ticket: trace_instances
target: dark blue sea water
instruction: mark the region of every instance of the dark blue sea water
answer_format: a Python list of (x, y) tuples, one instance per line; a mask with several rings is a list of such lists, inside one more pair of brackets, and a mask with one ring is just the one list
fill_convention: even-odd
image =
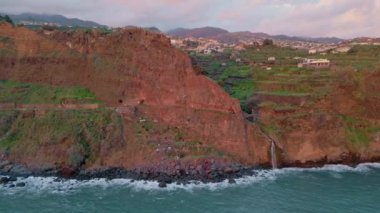
[(27, 184), (25, 188), (12, 188), (0, 187), (0, 212), (121, 212), (152, 212), (156, 213), (163, 212), (167, 213), (174, 212), (213, 212), (217, 213), (230, 212), (295, 212), (380, 212), (380, 164), (362, 164), (355, 168), (339, 165), (326, 166), (322, 168), (308, 169), (285, 169), (269, 171), (260, 171), (258, 176), (247, 177), (237, 180), (237, 184), (231, 185), (226, 182), (215, 184), (193, 184), (185, 186), (172, 184), (166, 189), (159, 189), (158, 183), (141, 181), (132, 183), (128, 180), (96, 180), (81, 182), (76, 181), (54, 182), (54, 178), (29, 178), (21, 180)]

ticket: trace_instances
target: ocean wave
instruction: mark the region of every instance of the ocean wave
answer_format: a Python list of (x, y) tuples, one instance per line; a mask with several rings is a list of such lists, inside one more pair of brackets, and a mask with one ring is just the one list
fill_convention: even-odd
[(364, 163), (355, 167), (351, 167), (346, 165), (328, 165), (318, 168), (288, 168), (269, 170), (257, 170), (256, 174), (252, 176), (246, 176), (241, 178), (235, 179), (236, 184), (230, 184), (227, 180), (217, 183), (203, 183), (198, 181), (194, 181), (186, 185), (174, 183), (168, 184), (166, 188), (160, 188), (158, 181), (135, 181), (128, 179), (115, 179), (111, 180), (105, 179), (95, 179), (82, 181), (76, 180), (64, 180), (53, 177), (35, 177), (19, 178), (14, 184), (21, 182), (25, 183), (26, 187), (18, 187), (10, 188), (6, 186), (0, 186), (0, 193), (16, 193), (25, 191), (30, 192), (66, 193), (75, 192), (84, 188), (90, 188), (94, 187), (106, 189), (111, 187), (124, 188), (137, 191), (156, 190), (165, 190), (169, 191), (176, 190), (182, 190), (191, 191), (199, 189), (218, 190), (230, 187), (236, 187), (265, 182), (269, 183), (278, 179), (279, 178), (300, 173), (322, 173), (326, 172), (331, 174), (337, 178), (342, 178), (339, 174), (350, 173), (366, 173), (377, 170), (380, 170), (380, 163)]

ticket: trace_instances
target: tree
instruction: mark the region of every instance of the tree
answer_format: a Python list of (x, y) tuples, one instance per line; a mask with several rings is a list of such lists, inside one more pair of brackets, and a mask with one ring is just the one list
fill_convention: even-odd
[(273, 40), (269, 39), (265, 39), (263, 42), (263, 45), (266, 46), (272, 46), (273, 44)]
[(7, 15), (3, 16), (0, 15), (0, 21), (4, 21), (9, 23), (13, 25), (14, 25), (14, 23), (11, 18)]

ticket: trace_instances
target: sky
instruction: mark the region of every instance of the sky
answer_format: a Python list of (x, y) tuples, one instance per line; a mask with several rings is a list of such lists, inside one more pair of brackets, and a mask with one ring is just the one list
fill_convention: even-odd
[(50, 14), (60, 14), (68, 17), (95, 21), (101, 24), (117, 27), (132, 25), (146, 27), (155, 26), (165, 31), (179, 27), (190, 28), (208, 26), (220, 27), (232, 31), (266, 32), (273, 35), (278, 34), (317, 37), (327, 37), (335, 36), (343, 38), (350, 38), (362, 36), (380, 37), (380, 0), (0, 0), (0, 13), (16, 14), (27, 12)]

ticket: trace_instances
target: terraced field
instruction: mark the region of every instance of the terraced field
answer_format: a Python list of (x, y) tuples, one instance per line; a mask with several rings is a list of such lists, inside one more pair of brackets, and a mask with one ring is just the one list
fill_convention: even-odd
[[(297, 50), (289, 48), (280, 48), (272, 46), (265, 46), (257, 49), (249, 49), (240, 53), (236, 58), (240, 58), (243, 62), (237, 63), (230, 52), (214, 55), (190, 54), (195, 62), (204, 72), (204, 74), (217, 82), (232, 96), (240, 100), (243, 110), (249, 113), (251, 109), (248, 108), (249, 100), (256, 95), (260, 96), (263, 102), (275, 102), (274, 105), (284, 103), (284, 98), (289, 97), (290, 102), (294, 102), (294, 99), (303, 99), (302, 104), (310, 105), (315, 101), (323, 97), (331, 91), (331, 86), (338, 81), (337, 72), (343, 70), (347, 70), (367, 72), (374, 70), (380, 66), (380, 46), (354, 46), (350, 52), (337, 54), (329, 53), (323, 56), (319, 55), (309, 56), (306, 50)], [(327, 58), (331, 60), (332, 64), (331, 69), (316, 70), (312, 70), (296, 67), (301, 58), (308, 58), (306, 57), (319, 58)], [(268, 57), (275, 57), (275, 62), (268, 62)], [(265, 103), (264, 106), (271, 106), (274, 104), (269, 104)], [(275, 103), (277, 97), (281, 103)]]
[[(271, 135), (281, 135), (281, 132), (289, 132), (293, 129), (301, 128), (300, 123), (313, 122), (314, 118), (332, 116), (343, 123), (346, 121), (336, 113), (332, 113), (328, 106), (323, 106), (323, 102), (326, 98), (331, 96), (338, 85), (348, 85), (357, 89), (364, 86), (363, 77), (377, 70), (380, 66), (380, 46), (354, 46), (350, 52), (337, 54), (329, 53), (325, 55), (309, 55), (306, 51), (287, 48), (280, 48), (272, 46), (265, 46), (258, 49), (249, 49), (233, 57), (228, 53), (216, 55), (203, 55), (191, 54), (193, 59), (201, 68), (206, 75), (220, 84), (231, 96), (240, 100), (242, 109), (248, 114), (247, 119), (260, 125)], [(330, 60), (332, 65), (329, 69), (313, 70), (298, 67), (301, 58), (326, 58)], [(359, 90), (355, 92), (354, 97), (370, 97), (365, 92)], [(268, 62), (268, 57), (276, 57), (275, 61)], [(242, 62), (236, 62), (235, 58), (240, 58)]]

